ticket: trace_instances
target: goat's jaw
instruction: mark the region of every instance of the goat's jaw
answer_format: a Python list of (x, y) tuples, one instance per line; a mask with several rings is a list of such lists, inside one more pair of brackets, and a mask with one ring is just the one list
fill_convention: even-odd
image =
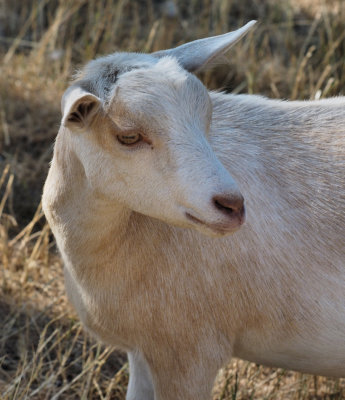
[(189, 221), (193, 222), (193, 227), (202, 233), (212, 236), (219, 237), (231, 234), (235, 232), (240, 229), (240, 227), (244, 224), (245, 220), (245, 214), (240, 214), (233, 217), (229, 221), (225, 222), (221, 222), (211, 223), (205, 221), (195, 216), (188, 212), (186, 212), (185, 215)]

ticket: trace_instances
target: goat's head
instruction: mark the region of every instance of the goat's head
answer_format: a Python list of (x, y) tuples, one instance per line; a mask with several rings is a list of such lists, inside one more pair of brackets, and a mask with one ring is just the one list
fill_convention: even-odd
[(212, 105), (206, 88), (191, 72), (201, 69), (211, 60), (228, 49), (254, 25), (254, 20), (237, 31), (222, 35), (189, 43), (174, 49), (162, 51), (149, 55), (125, 53), (118, 53), (90, 62), (65, 94), (62, 103), (63, 118), (62, 125), (68, 129), (75, 153), (83, 165), (90, 187), (102, 197), (121, 204), (135, 211), (179, 226), (193, 227), (204, 233), (215, 235), (223, 235), (234, 231), (240, 227), (244, 220), (244, 200), (233, 179), (217, 158), (207, 141), (212, 117)]

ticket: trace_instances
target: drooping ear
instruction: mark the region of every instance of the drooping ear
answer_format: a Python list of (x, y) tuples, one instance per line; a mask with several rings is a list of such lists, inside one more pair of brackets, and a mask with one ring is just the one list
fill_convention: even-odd
[(78, 86), (72, 86), (66, 90), (62, 98), (61, 105), (63, 117), (62, 118), (62, 125), (74, 130), (79, 130), (88, 126), (89, 126), (93, 119), (99, 111), (102, 105), (101, 99)]
[(228, 50), (252, 28), (256, 22), (254, 19), (242, 27), (235, 31), (212, 37), (202, 39), (191, 42), (172, 49), (164, 50), (152, 53), (152, 55), (160, 58), (165, 56), (169, 56), (177, 58), (180, 64), (187, 70), (191, 72), (194, 72), (203, 68), (208, 63), (224, 53)]

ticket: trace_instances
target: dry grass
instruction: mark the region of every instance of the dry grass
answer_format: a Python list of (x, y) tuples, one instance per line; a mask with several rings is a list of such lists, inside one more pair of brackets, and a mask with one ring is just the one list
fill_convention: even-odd
[[(124, 399), (128, 373), (124, 356), (97, 344), (85, 334), (65, 296), (60, 259), (39, 205), (42, 187), (52, 153), (52, 145), (59, 123), (59, 100), (75, 67), (98, 55), (118, 50), (151, 51), (197, 38), (232, 30), (250, 19), (258, 19), (261, 23), (252, 34), (225, 57), (223, 64), (200, 76), (209, 88), (222, 88), (234, 92), (261, 93), (273, 98), (306, 99), (345, 94), (345, 2), (341, 0), (292, 0), (282, 2), (278, 0), (198, 0), (169, 2), (148, 0), (78, 0), (74, 1), (42, 0), (3, 0), (0, 4), (0, 50), (2, 57), (0, 80), (0, 319), (0, 399)], [(214, 389), (214, 399), (345, 399), (345, 380), (329, 379), (262, 367), (246, 362), (235, 360), (220, 372)]]

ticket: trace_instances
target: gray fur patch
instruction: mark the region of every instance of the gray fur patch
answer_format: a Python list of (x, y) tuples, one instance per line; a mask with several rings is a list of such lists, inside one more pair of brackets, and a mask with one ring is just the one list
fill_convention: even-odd
[(82, 69), (76, 73), (75, 78), (71, 85), (76, 85), (100, 98), (105, 102), (107, 102), (109, 93), (111, 92), (118, 79), (121, 74), (128, 72), (134, 69), (147, 68), (158, 62), (158, 59), (148, 54), (132, 53), (114, 53), (114, 54), (99, 58), (91, 61)]

